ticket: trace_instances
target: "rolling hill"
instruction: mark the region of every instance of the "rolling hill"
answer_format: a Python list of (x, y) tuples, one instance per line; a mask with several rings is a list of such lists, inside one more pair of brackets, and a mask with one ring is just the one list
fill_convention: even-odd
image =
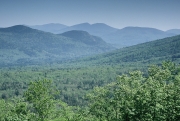
[(91, 34), (97, 36), (99, 36), (100, 37), (116, 31), (118, 30), (118, 29), (111, 27), (103, 23), (90, 24), (88, 23), (83, 23), (75, 25), (74, 25), (66, 28), (59, 31), (58, 33), (61, 33), (73, 30), (79, 30), (86, 31)]
[(153, 63), (158, 63), (162, 61), (168, 60), (178, 62), (176, 63), (180, 63), (180, 35), (176, 36), (175, 36), (162, 39), (144, 43), (132, 46), (119, 49), (112, 52), (107, 53), (96, 56), (90, 57), (83, 60), (81, 62), (86, 64), (101, 65), (114, 65), (118, 64), (118, 65), (134, 63), (148, 63), (146, 64)]
[(65, 28), (58, 32), (60, 33), (73, 30), (77, 30), (86, 31), (91, 34), (94, 35), (101, 37), (102, 39), (108, 43), (112, 44), (115, 47), (120, 48), (130, 46), (155, 40), (173, 36), (176, 35), (175, 32), (167, 32), (159, 30), (154, 28), (142, 27), (126, 27), (122, 29), (118, 29), (114, 28), (102, 23), (91, 24), (87, 23), (81, 23), (83, 24), (79, 24)]
[(78, 24), (71, 26), (67, 26), (60, 24), (50, 24), (38, 26), (30, 26), (33, 28), (38, 29), (43, 31), (47, 31), (55, 34), (59, 34), (70, 31), (75, 30), (85, 31), (92, 35), (94, 35), (100, 37), (105, 41), (108, 43), (112, 44), (114, 47), (119, 48), (130, 46), (146, 42), (158, 39), (160, 39), (177, 35), (178, 34), (180, 34), (178, 29), (174, 29), (166, 31), (162, 31), (154, 28), (142, 27), (127, 27), (120, 29), (114, 28), (110, 26), (103, 23), (97, 23), (93, 24), (85, 23), (80, 23), (82, 24)]
[(144, 27), (126, 27), (124, 28), (119, 30), (113, 33), (111, 33), (102, 37), (106, 42), (116, 45), (118, 47), (125, 47), (134, 45), (150, 41), (158, 39), (166, 38), (167, 37), (173, 36), (176, 34), (171, 33), (167, 33), (163, 31), (157, 29)]
[(69, 31), (61, 34), (60, 35), (71, 38), (72, 39), (76, 40), (85, 44), (96, 45), (103, 45), (107, 43), (104, 41), (99, 37), (90, 35), (88, 32), (79, 30), (71, 30), (73, 31)]
[(165, 32), (170, 33), (178, 35), (180, 34), (180, 29), (172, 29), (168, 30)]
[[(89, 38), (96, 38), (97, 41), (102, 42), (104, 41), (102, 40), (87, 33), (84, 37), (85, 42), (87, 38), (88, 43), (84, 43), (78, 40), (78, 38), (75, 39), (67, 37), (61, 35), (57, 35), (33, 29), (30, 28), (22, 25), (18, 25), (16, 26), (5, 28), (1, 28), (0, 31), (0, 58), (1, 56), (0, 64), (1, 66), (5, 65), (18, 64), (35, 64), (40, 63), (51, 62), (59, 60), (60, 61), (89, 55), (101, 53), (109, 51), (114, 49), (113, 47), (105, 43), (106, 42), (99, 44), (95, 43), (94, 42), (93, 40), (89, 40)], [(90, 44), (89, 43), (94, 43), (94, 45)]]

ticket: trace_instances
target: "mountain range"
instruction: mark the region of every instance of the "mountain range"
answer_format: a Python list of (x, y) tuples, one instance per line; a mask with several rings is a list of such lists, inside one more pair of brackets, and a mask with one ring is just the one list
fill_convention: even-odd
[(92, 25), (88, 23), (81, 23), (83, 24), (79, 24), (68, 27), (59, 31), (58, 33), (61, 33), (72, 30), (81, 30), (86, 31), (91, 34), (97, 36), (101, 37), (110, 33), (112, 33), (118, 30), (118, 29), (111, 27), (103, 23), (99, 23), (93, 24)]
[(177, 34), (172, 33), (168, 33), (157, 29), (152, 28), (140, 27), (125, 27), (125, 28), (115, 31), (117, 32), (111, 33), (102, 37), (105, 41), (112, 44), (117, 45), (120, 47), (125, 47), (135, 45), (142, 43), (144, 43), (150, 41), (164, 38), (169, 37), (176, 35)]
[[(127, 27), (120, 29), (114, 28), (110, 26), (103, 23), (90, 24), (88, 23), (81, 23), (83, 24), (78, 24), (71, 26), (67, 26), (59, 27), (59, 29), (55, 27), (56, 29), (56, 31), (51, 31), (52, 28), (48, 30), (46, 29), (40, 29), (44, 27), (45, 26), (46, 28), (47, 25), (42, 25), (41, 24), (41, 28), (38, 30), (47, 31), (56, 34), (58, 34), (73, 30), (78, 30), (85, 31), (93, 35), (101, 37), (102, 39), (108, 43), (112, 44), (115, 47), (120, 48), (134, 45), (150, 41), (158, 39), (160, 39), (173, 36), (180, 34), (180, 29), (174, 29), (166, 31), (159, 30), (154, 28), (144, 27)], [(32, 26), (30, 27), (37, 29), (39, 29)], [(48, 26), (51, 26), (53, 24), (49, 24)], [(60, 23), (59, 26), (62, 26)]]
[[(18, 64), (24, 65), (27, 64), (35, 64), (58, 61), (60, 62), (66, 60), (73, 59), (81, 57), (86, 56), (108, 52), (115, 50), (115, 48), (111, 45), (104, 41), (101, 37), (95, 36), (91, 34), (86, 31), (80, 30), (70, 30), (63, 33), (58, 34), (54, 34), (49, 32), (46, 32), (21, 25), (11, 26), (13, 27), (4, 28), (0, 28), (0, 65), (2, 66)], [(168, 37), (168, 36), (176, 35), (171, 33), (173, 31), (166, 32), (151, 28), (130, 27), (126, 27), (110, 34), (105, 38), (111, 37), (117, 39), (113, 36), (118, 35), (120, 36), (118, 37), (124, 45), (122, 46), (125, 48), (118, 49), (118, 50), (108, 54), (105, 54), (103, 58), (109, 58), (107, 60), (114, 62), (115, 60), (119, 62), (139, 61), (139, 58), (144, 57), (147, 61), (148, 57), (157, 58), (163, 54), (170, 54), (168, 56), (179, 57), (179, 48), (180, 48), (179, 44), (180, 36), (178, 36)], [(92, 25), (87, 24), (79, 25), (83, 28), (85, 26), (92, 26)], [(149, 41), (149, 40), (158, 38), (159, 40), (153, 41)], [(104, 24), (99, 24), (99, 25), (104, 26)], [(132, 39), (137, 40), (132, 42)], [(130, 45), (132, 47), (125, 47)], [(101, 63), (105, 61), (102, 59)], [(177, 33), (177, 31), (172, 30)], [(93, 26), (97, 26), (97, 25), (93, 25)], [(163, 37), (167, 37), (169, 38), (165, 38)], [(138, 44), (143, 43), (145, 44)]]
[[(14, 26), (6, 28), (1, 28), (0, 31), (0, 55), (1, 59), (0, 61), (0, 65), (19, 64), (24, 64), (28, 63), (37, 64), (35, 63), (51, 62), (57, 60), (61, 61), (64, 60), (71, 59), (84, 56), (101, 53), (107, 52), (115, 49), (109, 44), (108, 44), (98, 37), (90, 35), (89, 33), (82, 31), (72, 31), (67, 33), (61, 34), (53, 34), (48, 32), (44, 32), (39, 30), (33, 29), (26, 26), (20, 25), (16, 25), (18, 26)], [(78, 37), (78, 38), (73, 36), (74, 32)]]

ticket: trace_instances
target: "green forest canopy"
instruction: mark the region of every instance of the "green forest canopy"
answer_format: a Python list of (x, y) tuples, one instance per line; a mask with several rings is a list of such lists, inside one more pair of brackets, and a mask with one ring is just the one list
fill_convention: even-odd
[(22, 121), (26, 120), (47, 121), (120, 121), (118, 120), (127, 121), (136, 121), (140, 120), (155, 121), (163, 120), (168, 121), (177, 121), (180, 117), (180, 66), (175, 64), (171, 62), (165, 62), (160, 66), (151, 66), (148, 70), (148, 75), (145, 76), (141, 71), (133, 71), (128, 74), (124, 74), (117, 77), (116, 81), (109, 84), (103, 87), (98, 87), (94, 88), (94, 91), (90, 93), (86, 96), (88, 105), (80, 108), (77, 106), (72, 107), (68, 105), (55, 97), (59, 93), (52, 85), (53, 83), (47, 79), (31, 82), (26, 91), (23, 98), (15, 98), (12, 100), (8, 100), (0, 99), (0, 121)]

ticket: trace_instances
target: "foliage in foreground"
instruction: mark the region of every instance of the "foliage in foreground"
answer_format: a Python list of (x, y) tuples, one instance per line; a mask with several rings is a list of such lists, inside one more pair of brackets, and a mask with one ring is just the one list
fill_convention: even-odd
[(24, 94), (24, 98), (22, 99), (16, 98), (10, 101), (8, 100), (0, 100), (0, 121), (161, 121), (159, 120), (168, 121), (175, 121), (180, 119), (180, 67), (170, 62), (165, 62), (160, 66), (152, 66), (148, 71), (148, 75), (143, 75), (143, 73), (139, 71), (135, 71), (125, 75), (118, 76), (117, 81), (108, 85), (104, 87), (96, 87), (93, 92), (87, 95), (89, 101), (89, 105), (83, 108), (73, 107), (68, 106), (68, 105), (60, 100), (56, 99), (56, 96), (58, 93), (52, 85), (51, 81), (47, 80), (43, 80), (31, 82), (27, 90)]
[(161, 67), (156, 66), (152, 66), (148, 71), (149, 75), (144, 77), (141, 71), (135, 71), (128, 74), (130, 75), (122, 75), (117, 77), (117, 82), (108, 85), (104, 87), (99, 88), (95, 88), (94, 93), (87, 95), (90, 100), (89, 110), (89, 114), (94, 116), (100, 121), (158, 121), (176, 121), (180, 119), (180, 67), (176, 67), (173, 63), (169, 62), (165, 62)]
[(49, 121), (52, 119), (57, 119), (63, 121), (69, 120), (75, 115), (73, 111), (72, 112), (73, 107), (68, 106), (68, 105), (60, 100), (56, 100), (55, 97), (58, 93), (52, 85), (51, 81), (49, 80), (41, 80), (37, 81), (31, 82), (29, 86), (27, 91), (24, 94), (24, 98), (22, 99), (17, 99), (19, 98), (10, 101), (6, 100), (0, 100), (0, 113), (1, 111), (0, 117), (0, 121)]

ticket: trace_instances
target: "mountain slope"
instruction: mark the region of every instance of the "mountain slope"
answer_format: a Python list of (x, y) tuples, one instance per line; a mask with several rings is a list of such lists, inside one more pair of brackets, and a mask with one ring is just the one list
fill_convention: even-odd
[(0, 31), (0, 55), (1, 59), (0, 61), (0, 65), (12, 64), (16, 63), (17, 64), (36, 63), (51, 62), (57, 60), (61, 60), (74, 58), (84, 56), (106, 52), (112, 50), (113, 48), (107, 44), (104, 44), (104, 46), (86, 44), (79, 41), (75, 41), (74, 39), (60, 35), (57, 35), (37, 30), (21, 25), (11, 27), (7, 28), (1, 28)]
[(87, 23), (81, 23), (83, 24), (79, 24), (72, 26), (68, 27), (58, 32), (61, 33), (73, 30), (79, 30), (86, 31), (91, 34), (94, 35), (101, 37), (104, 41), (113, 45), (118, 48), (130, 46), (146, 42), (158, 39), (160, 39), (176, 35), (175, 33), (171, 33), (162, 31), (157, 29), (144, 27), (126, 27), (122, 29), (118, 29), (114, 28), (102, 23), (91, 24)]
[(29, 26), (30, 27), (34, 29), (41, 30), (47, 32), (56, 33), (61, 30), (68, 27), (68, 26), (61, 24), (50, 23), (50, 24), (39, 25)]
[(83, 24), (79, 24), (71, 26), (61, 30), (61, 31), (58, 32), (61, 33), (62, 33), (73, 30), (79, 30), (86, 31), (91, 34), (97, 36), (101, 37), (101, 36), (117, 31), (118, 29), (111, 27), (105, 24), (101, 23), (92, 24), (92, 25), (88, 23), (81, 23)]
[(180, 63), (180, 35), (176, 36), (175, 36), (162, 39), (149, 42), (124, 48), (119, 49), (112, 52), (111, 52), (97, 56), (91, 57), (84, 60), (81, 62), (92, 64), (104, 65), (115, 64), (120, 64), (136, 62), (146, 63), (158, 61), (169, 60), (178, 61), (176, 62)]
[(170, 33), (178, 35), (180, 34), (180, 29), (172, 29), (168, 30), (165, 32)]
[(121, 47), (125, 47), (134, 45), (150, 41), (158, 39), (161, 39), (167, 37), (173, 36), (176, 34), (168, 33), (167, 33), (163, 31), (156, 29), (152, 28), (138, 27), (126, 27), (124, 28), (119, 30), (113, 33), (106, 35), (102, 37), (105, 41), (109, 43), (114, 44), (117, 46)]
[(35, 29), (39, 29), (40, 30), (49, 32), (53, 33), (58, 34), (70, 31), (75, 30), (85, 31), (93, 35), (100, 37), (105, 41), (108, 43), (112, 44), (114, 47), (119, 48), (130, 46), (146, 42), (154, 40), (172, 36), (177, 35), (180, 31), (177, 29), (169, 30), (165, 32), (157, 29), (145, 27), (126, 27), (122, 29), (120, 29), (114, 28), (103, 23), (97, 23), (93, 24), (85, 23), (80, 23), (82, 24), (77, 24), (69, 27), (64, 25), (58, 24), (50, 24), (39, 26), (34, 26)]
[(61, 34), (60, 35), (67, 37), (68, 37), (75, 40), (86, 44), (95, 45), (99, 45), (106, 44), (105, 41), (104, 41), (99, 37), (93, 36), (88, 33), (89, 32), (78, 30), (71, 30), (73, 31), (69, 31)]

